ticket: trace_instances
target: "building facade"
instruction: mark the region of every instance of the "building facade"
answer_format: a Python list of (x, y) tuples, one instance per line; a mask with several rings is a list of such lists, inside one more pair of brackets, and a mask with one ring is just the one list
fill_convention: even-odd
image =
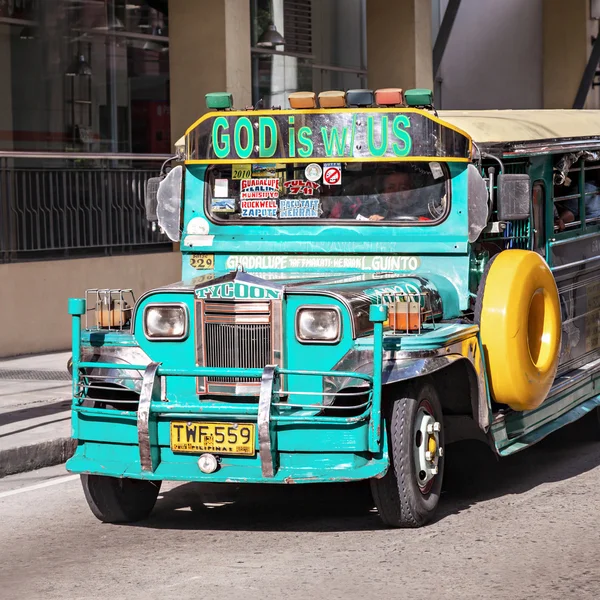
[[(232, 91), (235, 107), (286, 106), (291, 91), (401, 86), (434, 88), (438, 108), (571, 108), (598, 32), (600, 3), (594, 0), (505, 0), (501, 3), (488, 0), (311, 0), (0, 0), (0, 219), (0, 309), (9, 325), (0, 342), (0, 356), (65, 348), (70, 342), (65, 300), (93, 287), (133, 289), (137, 293), (178, 278), (180, 257), (163, 233), (145, 221), (144, 190), (146, 180), (159, 172), (164, 161), (172, 154), (173, 144), (205, 110), (204, 95), (212, 91)], [(434, 72), (432, 53), (449, 4), (458, 10), (438, 71)], [(588, 108), (600, 106), (596, 80), (585, 100)]]

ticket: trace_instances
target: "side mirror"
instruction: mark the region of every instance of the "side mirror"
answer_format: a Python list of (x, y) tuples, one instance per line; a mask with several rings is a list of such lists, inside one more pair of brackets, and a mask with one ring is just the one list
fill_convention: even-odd
[(486, 183), (479, 171), (473, 164), (468, 164), (468, 239), (470, 243), (475, 242), (483, 230), (486, 226), (489, 216), (489, 196)]
[(159, 187), (163, 177), (154, 177), (147, 180), (145, 192), (145, 201), (146, 219), (150, 222), (156, 222), (158, 218), (156, 213), (157, 209), (157, 196)]
[(183, 167), (180, 164), (171, 170), (158, 186), (156, 212), (158, 224), (166, 234), (173, 241), (179, 241), (181, 236), (180, 225), (181, 198), (183, 171)]
[(497, 199), (498, 221), (525, 220), (530, 217), (531, 193), (531, 180), (528, 174), (502, 174), (497, 176)]

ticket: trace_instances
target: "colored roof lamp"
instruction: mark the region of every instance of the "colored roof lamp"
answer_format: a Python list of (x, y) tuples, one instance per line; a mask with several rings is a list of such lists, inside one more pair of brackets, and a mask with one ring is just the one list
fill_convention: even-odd
[(216, 92), (212, 93), (207, 93), (205, 97), (206, 101), (207, 108), (210, 110), (222, 110), (231, 109), (233, 105), (233, 98), (231, 93), (223, 92)]
[(411, 107), (433, 107), (433, 94), (431, 90), (427, 89), (412, 89), (406, 91), (404, 95), (406, 104)]
[(376, 90), (374, 95), (375, 99), (375, 103), (380, 106), (394, 106), (403, 105), (404, 101), (403, 90), (400, 88), (385, 88)]
[(372, 106), (374, 97), (372, 90), (366, 89), (354, 89), (346, 91), (346, 99), (348, 106), (365, 107)]
[(326, 91), (319, 93), (318, 97), (320, 106), (322, 108), (342, 108), (346, 106), (346, 95), (344, 91), (339, 91), (333, 90), (331, 91)]
[(289, 94), (289, 100), (290, 106), (294, 109), (312, 109), (316, 108), (316, 94), (313, 92), (294, 92)]

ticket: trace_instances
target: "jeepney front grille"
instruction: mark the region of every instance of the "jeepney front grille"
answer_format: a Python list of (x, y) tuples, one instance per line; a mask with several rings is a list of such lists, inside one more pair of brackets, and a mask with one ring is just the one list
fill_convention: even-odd
[[(204, 300), (198, 302), (198, 307), (200, 328), (199, 335), (199, 364), (208, 367), (233, 368), (263, 368), (268, 364), (273, 364), (275, 358), (273, 348), (273, 304), (269, 302), (232, 302)], [(235, 393), (235, 384), (245, 383), (256, 387), (257, 395), (260, 378), (219, 376), (202, 378), (206, 392), (225, 393), (228, 385), (232, 387), (231, 393)]]

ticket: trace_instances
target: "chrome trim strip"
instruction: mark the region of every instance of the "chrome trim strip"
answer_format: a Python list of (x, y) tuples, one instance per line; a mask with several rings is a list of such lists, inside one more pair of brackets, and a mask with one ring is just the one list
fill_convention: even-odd
[[(143, 332), (146, 339), (152, 342), (175, 341), (181, 341), (187, 338), (190, 328), (190, 317), (188, 308), (185, 303), (153, 303), (145, 306), (143, 314), (142, 323)], [(155, 308), (157, 307), (164, 307), (168, 308), (179, 307), (183, 309), (185, 318), (185, 323), (184, 330), (181, 336), (155, 337), (149, 335), (147, 330), (146, 319), (147, 311), (151, 308)]]
[(553, 273), (567, 269), (579, 266), (595, 261), (600, 260), (600, 256), (592, 257), (577, 261), (554, 267), (550, 268)]
[(275, 467), (271, 435), (271, 407), (276, 369), (276, 365), (268, 365), (264, 368), (261, 380), (260, 392), (258, 408), (258, 428), (259, 452), (263, 477), (274, 477), (275, 473)]
[(153, 398), (160, 398), (161, 390), (160, 377), (157, 377), (157, 372), (160, 364), (155, 362), (151, 362), (144, 372), (138, 408), (138, 415), (137, 422), (140, 462), (142, 470), (148, 472), (153, 472), (156, 466), (155, 462), (152, 455), (152, 441), (150, 438), (150, 405)]
[[(343, 321), (340, 309), (334, 305), (302, 305), (297, 308), (294, 321), (295, 325), (295, 331), (296, 339), (302, 344), (315, 344), (330, 345), (339, 343), (342, 337), (342, 333)], [(332, 340), (313, 340), (302, 338), (299, 332), (299, 319), (300, 311), (305, 310), (333, 310), (337, 313), (338, 321), (338, 332), (336, 338)]]

